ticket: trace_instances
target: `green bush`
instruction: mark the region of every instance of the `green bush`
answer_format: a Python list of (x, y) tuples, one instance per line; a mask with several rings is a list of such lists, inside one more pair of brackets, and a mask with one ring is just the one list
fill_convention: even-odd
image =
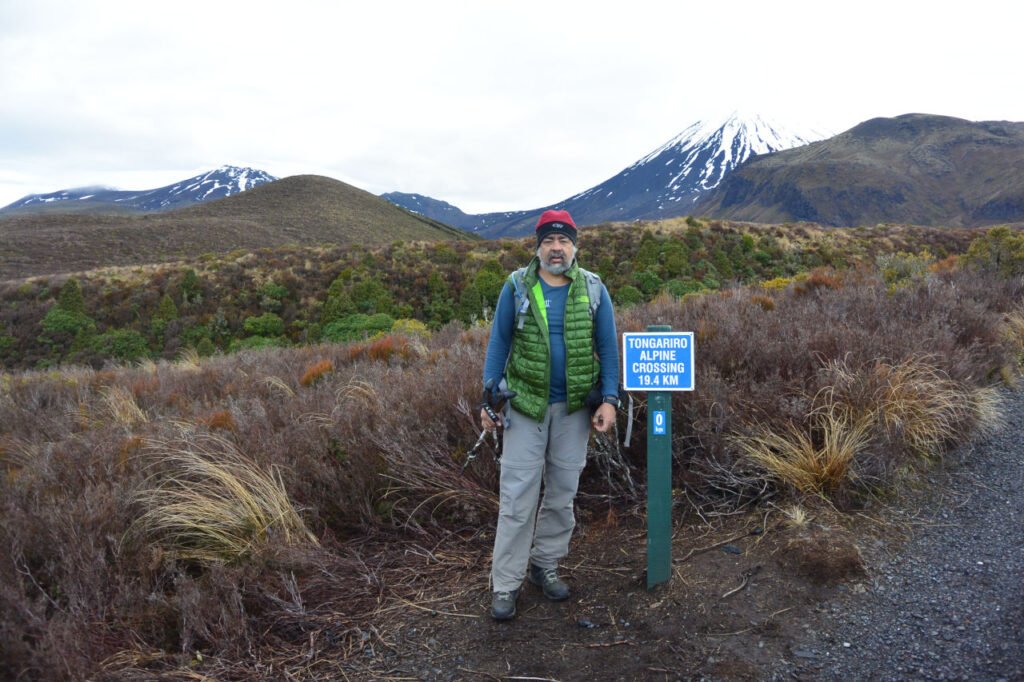
[(216, 349), (212, 341), (207, 337), (203, 337), (196, 346), (196, 351), (200, 357), (208, 357), (214, 354)]
[(691, 279), (671, 280), (666, 286), (666, 290), (675, 298), (681, 298), (688, 294), (695, 293), (705, 290), (706, 288), (702, 283)]
[(905, 286), (911, 282), (922, 279), (926, 276), (933, 259), (929, 253), (926, 251), (919, 255), (903, 252), (884, 255), (877, 258), (876, 262), (882, 273), (885, 282), (891, 286)]
[(95, 352), (124, 361), (133, 361), (142, 358), (150, 357), (151, 353), (145, 337), (135, 330), (113, 330), (98, 336), (92, 341), (91, 347)]
[(647, 299), (651, 298), (660, 291), (664, 283), (659, 276), (655, 267), (650, 267), (642, 271), (636, 272), (633, 277), (634, 280)]
[(95, 322), (84, 312), (75, 312), (64, 309), (59, 302), (49, 309), (41, 324), (45, 331), (51, 333), (58, 332), (68, 334), (73, 337), (81, 335), (90, 335), (96, 332)]
[(491, 309), (495, 308), (506, 278), (506, 274), (500, 262), (495, 258), (489, 258), (482, 264), (473, 281), (473, 287), (479, 291), (484, 303), (488, 305)]
[(321, 339), (327, 341), (339, 343), (351, 341), (382, 332), (390, 331), (396, 321), (388, 315), (380, 313), (370, 316), (360, 313), (356, 313), (345, 318), (328, 324), (322, 328)]
[(279, 301), (289, 295), (289, 290), (284, 286), (277, 284), (272, 281), (269, 281), (260, 288), (260, 296), (272, 298)]
[(63, 286), (60, 291), (57, 305), (63, 310), (72, 313), (86, 315), (84, 299), (78, 281), (72, 278), (67, 281)]
[(635, 305), (643, 301), (643, 295), (641, 291), (632, 285), (627, 285), (620, 289), (615, 298), (616, 305), (624, 307)]
[(282, 337), (273, 337), (251, 336), (244, 339), (236, 339), (231, 342), (229, 348), (229, 352), (234, 352), (242, 350), (253, 349), (257, 350), (266, 348), (287, 347), (290, 345), (286, 339)]
[(268, 312), (258, 317), (250, 317), (245, 319), (243, 327), (247, 335), (251, 336), (272, 337), (277, 337), (284, 334), (285, 326), (284, 322), (278, 315)]
[(155, 318), (167, 321), (179, 318), (179, 312), (173, 300), (169, 294), (165, 294), (160, 301)]

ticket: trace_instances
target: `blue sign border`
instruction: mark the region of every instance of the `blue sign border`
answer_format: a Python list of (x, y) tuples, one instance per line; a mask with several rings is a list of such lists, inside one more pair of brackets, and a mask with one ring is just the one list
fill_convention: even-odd
[[(648, 391), (694, 391), (694, 332), (646, 332), (644, 333), (622, 333), (623, 359), (622, 377), (625, 390)], [(632, 366), (642, 362), (648, 365), (673, 364), (650, 362), (637, 356), (642, 352), (649, 349), (635, 348), (630, 352), (630, 339), (639, 337), (657, 337), (661, 340), (667, 337), (686, 338), (685, 347), (680, 349), (684, 357), (675, 359), (675, 363), (681, 362), (684, 368), (682, 372), (669, 371), (661, 372), (630, 371)]]

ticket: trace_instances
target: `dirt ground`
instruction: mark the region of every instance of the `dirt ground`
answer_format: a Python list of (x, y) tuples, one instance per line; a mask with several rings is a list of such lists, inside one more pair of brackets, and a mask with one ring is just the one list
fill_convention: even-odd
[[(841, 515), (825, 510), (810, 513), (801, 525), (779, 510), (676, 525), (671, 581), (646, 590), (646, 533), (641, 513), (597, 514), (583, 509), (571, 549), (560, 570), (572, 592), (567, 602), (549, 603), (538, 588), (524, 581), (516, 619), (500, 623), (489, 618), (489, 549), (483, 540), (467, 559), (462, 549), (461, 579), (426, 586), (418, 597), (390, 609), (391, 616), (344, 673), (352, 679), (493, 680), (570, 680), (813, 679), (813, 662), (801, 659), (800, 640), (817, 607), (841, 590), (863, 591), (864, 570), (858, 544), (878, 541), (876, 531), (885, 527), (862, 515)], [(452, 560), (439, 549), (424, 552), (424, 572), (431, 572), (431, 565)]]

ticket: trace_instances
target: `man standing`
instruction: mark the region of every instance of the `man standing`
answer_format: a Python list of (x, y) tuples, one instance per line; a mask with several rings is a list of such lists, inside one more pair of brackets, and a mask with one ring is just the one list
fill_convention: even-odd
[[(618, 399), (618, 341), (610, 297), (599, 277), (577, 266), (577, 228), (567, 210), (545, 211), (536, 225), (537, 253), (527, 266), (510, 275), (499, 297), (485, 361), (484, 380), (497, 387), (504, 375), (509, 391), (516, 391), (507, 413), (500, 478), (500, 504), (492, 563), (492, 617), (501, 621), (515, 617), (517, 598), (524, 574), (551, 600), (558, 601), (568, 598), (568, 586), (557, 574), (557, 562), (566, 555), (575, 523), (573, 504), (586, 455), (591, 426), (604, 433), (613, 425)], [(597, 384), (602, 400), (593, 413), (584, 405), (588, 394)], [(484, 429), (494, 429), (495, 423), (482, 408), (481, 421)]]

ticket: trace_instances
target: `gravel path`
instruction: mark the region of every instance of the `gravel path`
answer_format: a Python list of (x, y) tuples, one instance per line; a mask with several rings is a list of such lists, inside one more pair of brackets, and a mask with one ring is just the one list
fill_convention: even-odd
[(909, 540), (904, 543), (871, 543), (861, 549), (870, 572), (863, 589), (844, 590), (806, 623), (806, 640), (793, 643), (792, 654), (799, 667), (790, 670), (797, 678), (863, 680), (1024, 680), (1024, 392), (1005, 394), (1005, 426), (998, 434), (959, 451), (947, 469), (935, 472), (930, 486), (899, 507), (918, 512), (888, 512), (894, 527), (909, 529)]

